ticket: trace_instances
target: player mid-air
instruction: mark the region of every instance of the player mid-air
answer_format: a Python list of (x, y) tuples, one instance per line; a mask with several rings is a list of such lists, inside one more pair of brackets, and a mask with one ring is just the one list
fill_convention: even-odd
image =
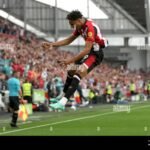
[(66, 66), (73, 63), (74, 65), (78, 65), (77, 66), (72, 68), (76, 68), (76, 70), (69, 70), (67, 76), (63, 91), (65, 96), (61, 98), (59, 102), (50, 105), (51, 108), (55, 110), (56, 109), (64, 109), (67, 102), (72, 95), (73, 95), (77, 88), (81, 79), (87, 75), (91, 70), (102, 62), (104, 56), (103, 54), (103, 50), (101, 50), (107, 46), (107, 41), (106, 39), (102, 37), (99, 27), (91, 20), (84, 17), (83, 16), (81, 12), (77, 10), (74, 10), (68, 14), (66, 18), (69, 22), (70, 26), (74, 29), (73, 33), (68, 37), (63, 40), (54, 42), (52, 43), (44, 42), (42, 45), (44, 49), (52, 49), (52, 47), (56, 47), (68, 45), (72, 42), (80, 35), (84, 38), (85, 42), (85, 46), (83, 50), (78, 54), (74, 57), (69, 59), (64, 59), (59, 61), (60, 65)]

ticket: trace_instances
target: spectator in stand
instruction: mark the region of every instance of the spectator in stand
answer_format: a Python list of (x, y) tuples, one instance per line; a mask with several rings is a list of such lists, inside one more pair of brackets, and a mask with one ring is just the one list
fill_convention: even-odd
[[(13, 61), (10, 65), (9, 67), (12, 67), (12, 71), (18, 71), (22, 74), (24, 74), (24, 77), (28, 77), (31, 78), (32, 82), (34, 82), (36, 88), (43, 87), (43, 83), (46, 81), (43, 81), (43, 76), (45, 79), (46, 75), (43, 69), (47, 70), (47, 74), (51, 73), (56, 74), (60, 76), (60, 72), (63, 79), (63, 81), (66, 77), (66, 72), (64, 72), (63, 68), (59, 65), (57, 63), (53, 58), (57, 59), (58, 60), (62, 60), (63, 57), (69, 58), (75, 55), (73, 53), (65, 51), (60, 51), (55, 48), (50, 52), (52, 53), (44, 52), (39, 48), (43, 40), (37, 39), (37, 37), (33, 34), (28, 32), (24, 34), (24, 30), (16, 25), (15, 25), (7, 20), (0, 17), (0, 39), (1, 43), (13, 44), (14, 46), (14, 51), (12, 52), (8, 51), (5, 54), (5, 50), (1, 51), (1, 55), (3, 58), (3, 52), (5, 55), (5, 59), (10, 59)], [(99, 90), (100, 91), (99, 95), (103, 93), (105, 88), (106, 88), (106, 81), (112, 81), (112, 88), (119, 80), (119, 83), (121, 87), (121, 91), (124, 95), (128, 96), (129, 92), (128, 93), (127, 85), (129, 85), (131, 80), (134, 80), (134, 85), (135, 83), (138, 87), (139, 84), (141, 89), (142, 88), (142, 82), (150, 79), (150, 73), (149, 71), (145, 72), (143, 70), (133, 71), (130, 70), (124, 66), (119, 65), (121, 66), (115, 67), (114, 68), (113, 63), (109, 64), (110, 63), (102, 63), (100, 67), (98, 66), (84, 79), (82, 88), (86, 88), (89, 83), (93, 88), (94, 83), (94, 79), (96, 78), (98, 83), (100, 83), (101, 87)], [(6, 72), (5, 73), (9, 72), (7, 68), (8, 66), (5, 68)], [(27, 38), (31, 40), (27, 40), (27, 39)], [(1, 60), (0, 63), (1, 65)], [(23, 65), (26, 64), (28, 65)]]

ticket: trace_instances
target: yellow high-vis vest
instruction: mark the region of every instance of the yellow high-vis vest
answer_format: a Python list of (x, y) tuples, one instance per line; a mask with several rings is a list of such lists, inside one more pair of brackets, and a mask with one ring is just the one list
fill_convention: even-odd
[(89, 98), (92, 99), (96, 96), (95, 95), (93, 91), (90, 91), (89, 94)]
[(107, 88), (107, 94), (113, 95), (112, 94), (112, 89), (111, 85), (108, 85)]
[(150, 91), (150, 83), (148, 83), (147, 88), (148, 91)]
[(135, 85), (136, 84), (132, 83), (130, 85), (130, 91), (135, 91)]
[(22, 86), (23, 92), (23, 96), (31, 96), (31, 90), (32, 86), (31, 83), (23, 83)]

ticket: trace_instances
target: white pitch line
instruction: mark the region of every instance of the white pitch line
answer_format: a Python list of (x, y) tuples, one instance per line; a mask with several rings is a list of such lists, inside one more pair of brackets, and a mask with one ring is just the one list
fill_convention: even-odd
[[(0, 135), (3, 135), (11, 133), (23, 131), (33, 129), (42, 127), (55, 125), (59, 124), (66, 123), (70, 122), (75, 121), (86, 119), (93, 118), (97, 117), (111, 114), (116, 113), (118, 112), (108, 112), (106, 113), (94, 115), (83, 117), (73, 119), (62, 121), (52, 123), (48, 124), (40, 125), (38, 126), (30, 127), (22, 129), (14, 130), (6, 132), (0, 133)], [(134, 108), (131, 109), (134, 110), (142, 108), (150, 107), (150, 105), (146, 105), (148, 106), (142, 106)]]

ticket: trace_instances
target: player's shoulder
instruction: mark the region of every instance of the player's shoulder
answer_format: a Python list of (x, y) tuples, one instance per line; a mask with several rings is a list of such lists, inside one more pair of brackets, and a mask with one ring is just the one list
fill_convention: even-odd
[(86, 22), (86, 26), (92, 26), (93, 24), (93, 20), (91, 19), (87, 19)]

